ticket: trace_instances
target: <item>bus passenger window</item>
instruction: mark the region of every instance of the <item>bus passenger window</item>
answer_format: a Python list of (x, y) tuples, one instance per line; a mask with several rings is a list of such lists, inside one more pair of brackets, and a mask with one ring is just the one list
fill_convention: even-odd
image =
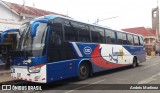
[(139, 36), (140, 44), (142, 47), (144, 45), (144, 41), (142, 37)]
[(122, 33), (118, 32), (117, 33), (117, 38), (118, 44), (123, 44), (123, 38)]
[(112, 44), (111, 40), (111, 36), (107, 36), (106, 39), (107, 44)]
[(92, 42), (99, 43), (104, 43), (105, 42), (104, 39), (104, 29), (99, 28), (95, 27), (90, 27), (91, 32)]
[(56, 46), (61, 45), (62, 41), (59, 34), (57, 33), (52, 32), (52, 34), (51, 34), (53, 38), (52, 39), (52, 43)]
[(65, 36), (65, 40), (70, 41), (77, 41), (78, 37), (77, 33), (78, 33), (77, 25), (76, 22), (72, 22), (72, 21), (65, 20), (64, 26)]
[(115, 32), (111, 30), (106, 29), (105, 31), (106, 39), (106, 43), (109, 44), (114, 44), (115, 42)]
[(133, 36), (134, 35), (128, 34), (127, 33), (128, 43), (130, 45), (134, 45)]
[(58, 23), (54, 23), (52, 27), (51, 28), (52, 31), (50, 35), (51, 35), (49, 39), (50, 39), (50, 44), (54, 44), (52, 45), (57, 46), (61, 45), (63, 39), (62, 38), (62, 28), (61, 27), (63, 26), (59, 26), (62, 24)]
[(139, 41), (138, 36), (134, 36), (134, 45), (138, 46), (139, 45)]
[(124, 33), (122, 33), (122, 38), (123, 36), (122, 41), (123, 39), (123, 44), (128, 44), (126, 34)]
[(88, 26), (87, 26), (84, 24), (78, 24), (78, 41), (83, 42), (90, 42), (90, 32)]

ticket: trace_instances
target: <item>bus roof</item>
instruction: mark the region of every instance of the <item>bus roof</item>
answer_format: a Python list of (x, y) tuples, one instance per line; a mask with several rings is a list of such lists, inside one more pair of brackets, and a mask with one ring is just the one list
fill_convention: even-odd
[(95, 26), (108, 29), (118, 32), (121, 32), (135, 35), (141, 36), (144, 37), (142, 35), (128, 32), (122, 30), (110, 28), (110, 27), (103, 26), (101, 25), (88, 23), (77, 20), (69, 17), (63, 17), (65, 16), (50, 14), (52, 15), (47, 15), (36, 18), (35, 17), (35, 21), (37, 19), (46, 19), (51, 20), (56, 18), (60, 18), (67, 19), (73, 21), (80, 22), (78, 23), (83, 23), (89, 25)]

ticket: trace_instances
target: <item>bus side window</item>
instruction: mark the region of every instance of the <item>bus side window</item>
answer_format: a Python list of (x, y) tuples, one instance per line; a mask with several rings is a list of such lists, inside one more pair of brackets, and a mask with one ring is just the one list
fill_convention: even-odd
[(128, 34), (127, 33), (128, 43), (130, 45), (134, 45), (133, 36), (134, 35)]
[(139, 41), (138, 36), (134, 36), (136, 35), (132, 36), (134, 37), (134, 45), (138, 46), (139, 45)]
[(143, 46), (144, 45), (144, 41), (142, 37), (140, 36), (139, 35), (140, 46)]
[(123, 44), (128, 44), (127, 39), (127, 37), (125, 33), (122, 33), (122, 38)]
[(90, 42), (90, 31), (87, 25), (83, 24), (80, 24), (79, 22), (78, 27), (78, 41), (81, 42)]
[(104, 37), (104, 29), (98, 28), (99, 27), (94, 27), (90, 26), (91, 34), (92, 42), (97, 43), (104, 43), (105, 42)]
[[(62, 40), (64, 40), (62, 38), (62, 24), (58, 23), (53, 23), (53, 26), (51, 28), (50, 40), (50, 44), (52, 44), (54, 46), (58, 46), (62, 44)], [(60, 27), (59, 27), (56, 25), (61, 25)]]
[(123, 44), (127, 45), (128, 44), (127, 39), (127, 38), (126, 34), (121, 32), (117, 32), (118, 45), (119, 44)]
[(108, 44), (114, 44), (115, 42), (115, 32), (111, 30), (107, 29), (105, 30), (106, 42)]
[(49, 42), (48, 49), (48, 62), (55, 62), (63, 60), (63, 56), (64, 58), (63, 53), (64, 55), (63, 48), (63, 42), (64, 44), (63, 39), (63, 31), (62, 26), (63, 20), (57, 18), (57, 19), (54, 20), (51, 26), (51, 30), (49, 34), (49, 39), (48, 44)]
[(51, 37), (51, 42), (54, 46), (58, 46), (62, 44), (62, 40), (60, 34), (61, 33), (52, 32), (51, 35), (52, 39)]
[(70, 21), (66, 20), (65, 19), (64, 26), (65, 36), (65, 40), (70, 41), (77, 41), (78, 39), (78, 34), (77, 23), (75, 22)]
[(117, 32), (117, 38), (118, 44), (123, 44), (123, 40), (122, 33), (121, 32)]

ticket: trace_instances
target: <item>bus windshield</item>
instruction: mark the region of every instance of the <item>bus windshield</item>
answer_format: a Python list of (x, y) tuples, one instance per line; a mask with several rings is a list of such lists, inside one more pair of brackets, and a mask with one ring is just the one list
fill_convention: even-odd
[(20, 32), (20, 37), (18, 41), (18, 43), (16, 49), (16, 50), (20, 50), (21, 44), (24, 37), (26, 33), (29, 26), (29, 22), (25, 22), (27, 23), (22, 24), (19, 30)]
[[(20, 27), (20, 32), (22, 32), (21, 36), (17, 49), (18, 51), (25, 52), (23, 53), (27, 56), (39, 56), (43, 55), (43, 53), (45, 45), (45, 40), (47, 29), (47, 23), (40, 23), (38, 27), (37, 28), (37, 32), (35, 37), (31, 37), (30, 34), (30, 26), (29, 24), (27, 25), (28, 24), (22, 25), (21, 29)], [(18, 55), (20, 56), (24, 55), (22, 54), (23, 55)]]

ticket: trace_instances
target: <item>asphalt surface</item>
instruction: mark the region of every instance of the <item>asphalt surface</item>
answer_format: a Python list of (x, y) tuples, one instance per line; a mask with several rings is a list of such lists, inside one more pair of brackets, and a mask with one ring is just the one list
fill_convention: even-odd
[[(155, 56), (157, 57), (148, 58), (146, 62), (142, 63), (139, 67), (135, 68), (127, 67), (115, 69), (98, 73), (96, 73), (91, 77), (85, 80), (81, 81), (79, 81), (75, 78), (73, 78), (61, 81), (56, 82), (56, 83), (60, 83), (62, 85), (53, 85), (53, 83), (51, 84), (45, 85), (45, 89), (47, 90), (37, 91), (0, 91), (3, 93), (105, 93), (103, 92), (112, 93), (152, 93), (160, 93), (160, 90), (107, 90), (105, 88), (109, 86), (107, 84), (115, 84), (115, 88), (116, 89), (117, 89), (126, 85), (122, 85), (124, 84), (160, 84), (160, 56)], [(13, 81), (9, 82), (7, 83), (10, 84), (12, 83), (15, 84), (36, 84), (34, 83), (22, 81), (17, 81), (11, 82)], [(160, 89), (160, 85), (157, 87)], [(121, 85), (116, 85), (118, 84), (123, 84)]]

